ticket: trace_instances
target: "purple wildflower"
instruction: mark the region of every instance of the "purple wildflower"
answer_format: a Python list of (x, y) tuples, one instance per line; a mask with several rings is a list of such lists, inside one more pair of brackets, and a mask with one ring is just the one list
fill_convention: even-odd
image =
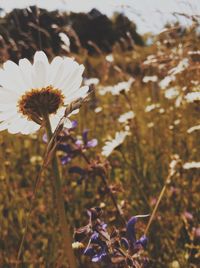
[(94, 139), (88, 140), (88, 134), (89, 130), (87, 129), (85, 129), (82, 134), (82, 139), (80, 139), (76, 140), (75, 144), (81, 149), (85, 149), (92, 148), (96, 146), (97, 146), (98, 142), (97, 139)]
[(145, 217), (149, 215), (144, 215), (142, 216), (135, 216), (131, 217), (127, 224), (126, 229), (126, 234), (128, 241), (129, 245), (129, 249), (134, 250), (138, 249), (138, 246), (141, 246), (142, 248), (146, 248), (147, 244), (147, 237), (144, 235), (140, 238), (137, 240), (136, 241), (136, 236), (135, 225), (139, 217)]

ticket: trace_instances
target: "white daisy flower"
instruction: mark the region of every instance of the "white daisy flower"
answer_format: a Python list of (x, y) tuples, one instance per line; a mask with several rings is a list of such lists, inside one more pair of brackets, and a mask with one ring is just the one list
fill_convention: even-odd
[(144, 76), (142, 81), (145, 83), (152, 82), (157, 82), (158, 81), (158, 77), (155, 75), (153, 76)]
[(179, 92), (175, 87), (173, 88), (174, 87), (167, 89), (164, 94), (165, 96), (165, 98), (169, 99), (173, 99), (177, 97), (179, 94)]
[(61, 32), (60, 34), (59, 32), (59, 36), (61, 40), (64, 44), (61, 45), (62, 48), (68, 52), (70, 52), (70, 39), (69, 38), (65, 33)]
[(119, 122), (122, 123), (127, 123), (127, 122), (135, 117), (135, 115), (133, 111), (130, 111), (121, 115), (120, 116), (118, 119)]
[[(51, 63), (49, 63), (46, 55), (43, 51), (35, 52), (33, 64), (32, 64), (26, 59), (21, 59), (18, 65), (9, 60), (3, 64), (3, 69), (0, 70), (0, 131), (7, 129), (9, 133), (16, 133), (29, 134), (38, 130), (44, 113), (49, 115), (53, 130), (55, 129), (60, 119), (64, 114), (65, 106), (78, 99), (85, 97), (88, 91), (88, 86), (81, 87), (82, 79), (82, 74), (84, 70), (84, 66), (79, 64), (72, 59), (67, 57), (63, 58), (56, 56)], [(65, 126), (67, 127), (71, 127), (70, 119), (66, 119)]]
[(84, 84), (88, 86), (92, 85), (96, 85), (99, 84), (99, 79), (97, 78), (91, 78), (89, 79), (85, 79)]
[(160, 81), (159, 85), (161, 89), (164, 89), (168, 87), (171, 82), (175, 80), (175, 76), (171, 75), (167, 76), (163, 79)]
[(94, 111), (96, 113), (98, 113), (102, 111), (104, 109), (101, 107), (96, 107)]
[(119, 131), (121, 132), (116, 132), (115, 137), (113, 140), (106, 141), (106, 142), (102, 149), (102, 155), (107, 157), (111, 154), (114, 149), (124, 142), (125, 139), (127, 135), (128, 135), (130, 134), (126, 131)]
[(158, 103), (154, 103), (145, 107), (145, 112), (150, 112), (157, 108), (160, 108), (160, 104)]
[(189, 66), (189, 62), (188, 58), (185, 58), (181, 60), (177, 66), (173, 68), (168, 72), (170, 75), (174, 75), (178, 74), (182, 72)]
[(188, 162), (183, 165), (183, 168), (186, 169), (191, 169), (198, 168), (196, 169), (200, 168), (200, 162), (196, 162), (192, 161), (194, 162)]
[(156, 56), (154, 55), (149, 55), (145, 61), (144, 60), (143, 64), (148, 65), (154, 63), (158, 62), (157, 61)]
[(188, 133), (190, 134), (191, 133), (195, 131), (200, 130), (200, 125), (195, 125), (197, 126), (194, 126), (188, 129), (187, 132)]
[(114, 95), (118, 95), (124, 90), (126, 93), (129, 92), (130, 88), (132, 84), (135, 80), (134, 78), (130, 78), (128, 81), (120, 82), (116, 85), (111, 88), (111, 94)]
[(114, 58), (112, 54), (110, 54), (106, 56), (106, 60), (109, 62), (113, 62), (114, 60)]
[(122, 91), (129, 92), (130, 88), (132, 84), (135, 80), (134, 78), (131, 78), (127, 81), (120, 82), (115, 85), (111, 86), (109, 86), (102, 88), (99, 89), (99, 94), (103, 96), (104, 95), (107, 93), (110, 93), (115, 96), (120, 94)]
[(185, 97), (186, 101), (190, 103), (192, 102), (199, 101), (200, 101), (200, 91), (196, 91), (198, 92), (194, 92), (188, 93)]

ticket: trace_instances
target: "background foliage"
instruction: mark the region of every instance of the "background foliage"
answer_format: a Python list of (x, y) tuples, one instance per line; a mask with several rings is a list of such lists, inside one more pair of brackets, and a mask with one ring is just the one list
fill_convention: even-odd
[[(200, 64), (200, 56), (189, 52), (200, 50), (199, 24), (195, 20), (190, 29), (183, 29), (180, 25), (168, 26), (164, 32), (157, 36), (148, 35), (141, 37), (137, 33), (135, 24), (121, 14), (116, 14), (111, 20), (95, 9), (87, 14), (63, 14), (57, 11), (49, 12), (32, 7), (27, 10), (15, 10), (0, 19), (0, 58), (1, 62), (11, 59), (15, 61), (22, 57), (32, 58), (35, 50), (44, 49), (50, 58), (56, 55), (72, 56), (79, 62), (86, 65), (85, 78), (97, 77), (99, 81), (89, 104), (84, 106), (76, 117), (79, 127), (73, 132), (76, 137), (86, 128), (90, 129), (89, 136), (98, 139), (98, 147), (85, 152), (92, 160), (100, 156), (102, 145), (109, 136), (114, 137), (115, 132), (124, 128), (118, 121), (120, 115), (131, 110), (135, 112), (135, 118), (128, 123), (132, 134), (125, 141), (109, 158), (110, 174), (108, 181), (127, 219), (135, 214), (146, 214), (151, 212), (167, 175), (171, 156), (177, 153), (183, 162), (199, 161), (199, 131), (187, 131), (192, 127), (199, 124), (200, 101), (189, 103), (184, 99), (188, 92), (199, 91)], [(46, 144), (42, 140), (44, 131), (40, 130), (39, 134), (28, 136), (10, 135), (6, 132), (0, 133), (0, 227), (0, 267), (13, 267), (25, 223), (25, 218), (29, 205), (35, 178), (41, 164)], [(195, 169), (183, 170), (174, 178), (168, 189), (148, 235), (149, 241), (147, 250), (150, 261), (150, 267), (198, 267), (200, 231), (199, 226), (199, 170)], [(38, 193), (24, 247), (22, 267), (59, 267), (60, 250), (59, 233), (55, 209), (53, 205), (52, 182), (51, 170), (46, 170), (42, 178), (42, 185)], [(109, 226), (121, 225), (104, 187), (98, 178), (89, 177), (80, 183), (79, 176), (69, 173), (69, 168), (78, 165), (84, 168), (89, 168), (81, 157), (76, 157), (70, 164), (62, 166), (62, 170), (67, 214), (73, 227), (77, 228), (87, 223), (86, 209), (95, 206), (105, 208), (104, 217)], [(110, 93), (104, 95), (100, 94), (102, 88), (127, 80), (131, 77), (135, 79), (127, 95), (121, 94), (114, 96)], [(80, 267), (104, 267), (101, 265), (93, 264), (77, 250)], [(70, 39), (70, 47), (67, 52), (59, 35), (61, 32), (67, 34)], [(178, 64), (185, 58), (189, 60), (186, 68), (176, 73)], [(147, 220), (143, 219), (137, 226), (140, 235), (144, 231)], [(176, 91), (176, 96), (168, 98), (166, 91), (172, 88)], [(165, 77), (176, 77), (167, 84), (160, 83)], [(146, 82), (144, 78), (156, 76), (155, 81)], [(146, 45), (147, 40), (151, 40), (151, 45)]]

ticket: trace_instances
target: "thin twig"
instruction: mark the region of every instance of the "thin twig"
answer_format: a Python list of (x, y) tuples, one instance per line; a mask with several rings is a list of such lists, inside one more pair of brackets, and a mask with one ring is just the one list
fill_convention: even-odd
[(154, 208), (148, 223), (144, 233), (146, 235), (149, 230), (150, 227), (157, 211), (160, 203), (163, 197), (168, 185), (170, 184), (172, 178), (176, 173), (176, 171), (171, 171), (167, 177), (164, 185), (160, 193), (157, 201)]

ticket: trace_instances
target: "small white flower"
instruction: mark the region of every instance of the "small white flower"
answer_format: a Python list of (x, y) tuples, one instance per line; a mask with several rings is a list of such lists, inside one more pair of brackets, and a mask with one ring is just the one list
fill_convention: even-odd
[(171, 69), (168, 73), (171, 75), (175, 75), (182, 72), (189, 66), (189, 62), (188, 58), (185, 58), (181, 60), (177, 66)]
[(89, 78), (91, 79), (86, 79), (84, 82), (84, 84), (88, 86), (93, 85), (97, 85), (99, 83), (99, 79), (97, 78)]
[[(40, 128), (39, 120), (42, 120), (44, 114), (48, 114), (54, 130), (60, 119), (64, 114), (65, 106), (80, 98), (84, 98), (87, 94), (88, 90), (88, 86), (81, 87), (82, 79), (82, 74), (84, 70), (84, 66), (79, 64), (72, 59), (67, 57), (63, 58), (59, 57), (55, 57), (51, 63), (49, 63), (46, 55), (43, 51), (35, 52), (33, 64), (32, 64), (26, 59), (21, 59), (18, 65), (9, 60), (3, 64), (3, 69), (0, 70), (0, 83), (2, 87), (0, 87), (0, 131), (7, 129), (10, 133), (32, 134)], [(71, 127), (71, 122), (66, 118), (65, 123), (65, 127)]]
[(113, 88), (112, 86), (111, 93), (113, 95), (119, 95), (123, 90), (127, 93), (129, 91), (132, 84), (135, 80), (134, 78), (130, 78), (128, 81), (120, 82), (116, 85)]
[(119, 131), (121, 132), (116, 132), (115, 137), (113, 140), (107, 141), (106, 142), (102, 149), (102, 155), (106, 156), (107, 157), (111, 154), (114, 149), (124, 142), (125, 139), (127, 135), (128, 135), (130, 134), (126, 131)]
[(61, 32), (60, 34), (59, 32), (59, 36), (61, 40), (64, 44), (63, 43), (62, 48), (68, 52), (70, 51), (70, 39), (69, 38), (65, 33)]
[(106, 56), (106, 60), (109, 62), (113, 62), (114, 60), (113, 56), (114, 55), (110, 54)]
[(143, 77), (143, 80), (141, 80), (145, 83), (152, 82), (157, 82), (158, 78), (155, 74), (154, 76), (147, 76)]
[(192, 161), (194, 162), (188, 162), (183, 165), (183, 168), (186, 169), (200, 168), (200, 162), (196, 162)]
[(190, 83), (196, 86), (200, 85), (199, 84), (199, 81), (193, 80), (189, 81), (192, 82)]
[(178, 119), (174, 121), (174, 125), (179, 125), (181, 121), (179, 120), (181, 119)]
[(200, 125), (196, 125), (198, 126), (194, 126), (188, 129), (187, 132), (188, 133), (190, 134), (191, 133), (195, 131), (200, 130)]
[(126, 123), (133, 118), (134, 118), (135, 115), (133, 111), (130, 111), (121, 115), (120, 116), (118, 119), (119, 122), (122, 123)]
[(160, 114), (164, 114), (165, 113), (165, 109), (164, 108), (160, 108), (159, 111)]
[(150, 112), (154, 110), (155, 109), (160, 107), (160, 104), (156, 103), (146, 106), (145, 111), (146, 112)]
[(102, 97), (103, 96), (107, 93), (111, 92), (112, 88), (112, 86), (109, 86), (105, 87), (99, 89), (99, 93)]
[(102, 111), (104, 109), (101, 107), (96, 107), (94, 111), (96, 113), (98, 113)]
[(171, 75), (168, 76), (167, 76), (162, 80), (160, 81), (159, 85), (161, 89), (163, 89), (167, 88), (170, 83), (175, 80), (175, 76)]
[(132, 84), (135, 80), (134, 78), (131, 78), (127, 81), (119, 82), (118, 84), (111, 86), (109, 86), (99, 89), (99, 93), (100, 95), (104, 95), (109, 92), (110, 93), (113, 95), (118, 95), (123, 91), (125, 91), (127, 93), (129, 91)]
[(189, 50), (188, 55), (200, 55), (200, 50), (196, 50), (198, 51), (190, 51)]
[(157, 61), (156, 56), (154, 55), (149, 55), (145, 61), (144, 60), (143, 64), (148, 65), (154, 63), (158, 62)]
[(175, 88), (172, 87), (172, 88), (167, 89), (164, 94), (167, 99), (172, 99), (176, 98), (179, 94), (179, 91)]
[(147, 124), (148, 129), (149, 128), (153, 128), (155, 124), (152, 122), (151, 122)]
[(200, 101), (200, 91), (196, 91), (198, 92), (194, 92), (188, 93), (185, 97), (186, 101), (190, 103), (196, 101)]

